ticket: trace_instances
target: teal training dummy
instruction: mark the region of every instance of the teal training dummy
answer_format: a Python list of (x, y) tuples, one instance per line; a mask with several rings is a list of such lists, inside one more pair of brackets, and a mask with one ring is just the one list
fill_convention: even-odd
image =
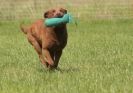
[(63, 23), (69, 23), (71, 21), (71, 17), (70, 14), (66, 14), (61, 18), (50, 18), (46, 19), (44, 23), (45, 23), (45, 25), (49, 27), (53, 26), (57, 26)]

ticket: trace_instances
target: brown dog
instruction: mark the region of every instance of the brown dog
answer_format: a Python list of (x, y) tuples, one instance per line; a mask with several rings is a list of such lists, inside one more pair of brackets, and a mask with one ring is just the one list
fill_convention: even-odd
[[(52, 27), (46, 27), (44, 24), (44, 19), (39, 19), (41, 20), (38, 20), (30, 26), (27, 27), (21, 26), (21, 30), (25, 33), (28, 39), (28, 40), (34, 48), (38, 54), (41, 62), (48, 68), (50, 69), (54, 69), (57, 68), (60, 58), (62, 54), (62, 52), (67, 43), (67, 37), (68, 37), (67, 33), (66, 24), (63, 24), (65, 23), (58, 25), (60, 26)], [(62, 8), (58, 8), (56, 9), (52, 9), (44, 13), (44, 18), (58, 18), (63, 17), (63, 15), (67, 13), (67, 10), (66, 10)]]

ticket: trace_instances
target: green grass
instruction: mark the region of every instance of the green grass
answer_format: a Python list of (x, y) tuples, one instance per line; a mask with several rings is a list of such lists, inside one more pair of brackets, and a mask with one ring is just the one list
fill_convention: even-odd
[(19, 22), (0, 22), (0, 93), (133, 93), (133, 34), (133, 21), (129, 20), (107, 21), (92, 21), (88, 22), (83, 20), (78, 23), (78, 27), (72, 24), (68, 24), (68, 31), (69, 35), (68, 44), (64, 51), (62, 56), (60, 62), (59, 66), (61, 70), (59, 71), (47, 71), (41, 64), (36, 53), (32, 47), (28, 42), (25, 36), (19, 29)]

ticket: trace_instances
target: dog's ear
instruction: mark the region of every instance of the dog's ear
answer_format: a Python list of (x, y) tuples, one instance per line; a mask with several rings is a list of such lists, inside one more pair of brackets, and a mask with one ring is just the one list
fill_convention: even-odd
[(61, 11), (66, 14), (67, 14), (67, 10), (63, 8), (61, 8)]
[(67, 14), (67, 10), (65, 8), (64, 10), (65, 14)]
[(44, 14), (44, 18), (48, 18), (49, 11), (46, 11)]

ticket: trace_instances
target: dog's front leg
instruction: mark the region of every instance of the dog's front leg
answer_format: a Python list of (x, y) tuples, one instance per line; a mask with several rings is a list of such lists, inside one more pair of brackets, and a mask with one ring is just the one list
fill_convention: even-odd
[(54, 64), (54, 62), (52, 58), (49, 50), (44, 48), (42, 50), (42, 54), (45, 61), (51, 66), (55, 65)]
[(62, 50), (58, 51), (56, 51), (54, 57), (55, 57), (55, 61), (54, 68), (57, 68), (60, 58), (62, 54)]

